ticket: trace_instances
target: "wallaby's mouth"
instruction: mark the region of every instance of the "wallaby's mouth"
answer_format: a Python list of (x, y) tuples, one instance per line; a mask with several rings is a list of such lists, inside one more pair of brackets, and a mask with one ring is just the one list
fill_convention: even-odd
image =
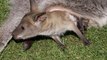
[(12, 35), (15, 40), (22, 39), (22, 37), (18, 35), (12, 34)]
[(12, 35), (15, 40), (23, 39), (23, 35), (21, 34), (16, 33), (18, 32), (13, 31)]
[(38, 36), (37, 35), (33, 36), (35, 35), (30, 36), (32, 35), (28, 36), (25, 36), (21, 34), (17, 35), (13, 35), (15, 34), (12, 35), (15, 40), (21, 40), (19, 39), (24, 40), (31, 38)]

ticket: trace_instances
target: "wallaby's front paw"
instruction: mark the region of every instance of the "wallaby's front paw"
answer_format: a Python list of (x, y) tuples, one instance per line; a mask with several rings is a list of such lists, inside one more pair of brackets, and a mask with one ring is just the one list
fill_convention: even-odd
[(24, 41), (23, 44), (23, 50), (25, 51), (29, 49), (32, 45), (32, 41), (28, 40), (30, 41), (26, 40), (28, 41)]
[(91, 44), (90, 40), (87, 40), (83, 42), (85, 46), (90, 45)]
[(60, 49), (64, 51), (67, 47), (65, 46), (67, 45), (59, 45)]

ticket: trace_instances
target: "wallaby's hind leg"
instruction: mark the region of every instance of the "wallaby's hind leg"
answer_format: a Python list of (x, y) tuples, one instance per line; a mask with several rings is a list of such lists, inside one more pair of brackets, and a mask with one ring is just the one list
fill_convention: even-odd
[(61, 40), (59, 36), (52, 36), (52, 37), (57, 44), (63, 49), (65, 48), (65, 46), (63, 42), (61, 42)]
[(74, 25), (73, 31), (75, 32), (82, 41), (84, 44), (85, 45), (89, 45), (90, 43), (90, 42), (81, 32), (77, 27), (77, 26)]
[(82, 20), (80, 19), (79, 21), (78, 19), (77, 26), (82, 33), (83, 35), (84, 33), (84, 28)]

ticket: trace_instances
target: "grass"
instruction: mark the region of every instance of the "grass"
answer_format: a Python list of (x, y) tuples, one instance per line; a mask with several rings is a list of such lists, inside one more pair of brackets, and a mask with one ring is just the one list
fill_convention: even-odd
[(2, 21), (3, 22), (5, 20), (9, 10), (8, 8), (8, 4), (7, 1), (9, 0), (0, 0), (0, 25)]
[(107, 27), (105, 27), (101, 29), (97, 29), (93, 28), (87, 31), (87, 35), (86, 36), (91, 40), (92, 44), (89, 46), (85, 46), (80, 42), (78, 38), (72, 35), (67, 35), (63, 37), (62, 38), (66, 45), (67, 45), (67, 49), (64, 50), (66, 51), (62, 51), (57, 45), (57, 44), (50, 39), (44, 39), (37, 41), (35, 41), (33, 45), (29, 50), (25, 51), (23, 51), (22, 47), (22, 43), (15, 43), (13, 40), (11, 41), (10, 42), (6, 48), (3, 52), (2, 54), (1, 52), (0, 60), (14, 60), (12, 59), (17, 60), (48, 60), (46, 59), (51, 60), (72, 60), (70, 59), (75, 60), (106, 60), (107, 58), (107, 36), (106, 38), (107, 34)]
[[(93, 28), (89, 29), (86, 34), (87, 38), (91, 40), (91, 45), (87, 46), (85, 46), (81, 43), (77, 37), (71, 34), (72, 35), (67, 35), (62, 37), (62, 39), (66, 45), (68, 47), (63, 51), (61, 50), (54, 41), (51, 40), (53, 39), (42, 39), (38, 41), (37, 42), (35, 38), (35, 41), (33, 45), (29, 50), (25, 51), (23, 51), (22, 43), (17, 43), (12, 40), (9, 43), (2, 53), (0, 53), (0, 60), (107, 60), (107, 26), (104, 27), (100, 29), (97, 29)], [(1, 18), (3, 18), (0, 21), (5, 19), (6, 15), (5, 16), (6, 12), (5, 11), (2, 11), (5, 9), (4, 6), (6, 7), (6, 5), (4, 4), (6, 4), (5, 0), (0, 0), (0, 4), (3, 8), (1, 10), (1, 6), (0, 8), (0, 12), (3, 12), (1, 13), (3, 14), (0, 13), (1, 14), (0, 17)], [(9, 9), (5, 10), (7, 11)]]

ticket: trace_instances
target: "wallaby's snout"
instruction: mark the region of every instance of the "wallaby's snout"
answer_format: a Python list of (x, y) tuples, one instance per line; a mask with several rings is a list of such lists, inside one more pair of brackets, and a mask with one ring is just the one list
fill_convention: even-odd
[(13, 31), (12, 35), (14, 39), (22, 39), (23, 35), (22, 37), (21, 34), (24, 30), (24, 27), (19, 26)]

